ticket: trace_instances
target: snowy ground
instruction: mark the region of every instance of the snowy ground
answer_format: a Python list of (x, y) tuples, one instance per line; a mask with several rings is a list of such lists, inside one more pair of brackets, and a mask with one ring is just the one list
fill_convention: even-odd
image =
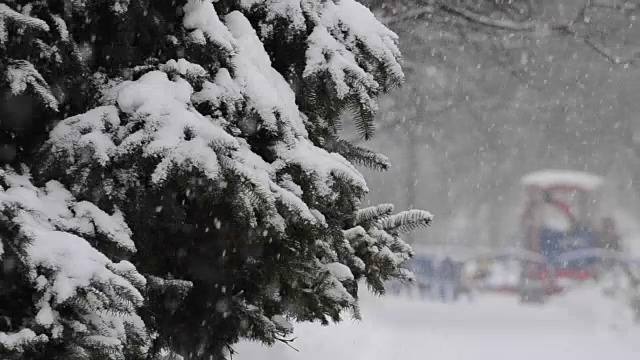
[(579, 289), (544, 306), (520, 306), (516, 298), (496, 295), (478, 297), (473, 303), (462, 302), (458, 305), (447, 305), (394, 297), (378, 298), (363, 293), (362, 306), (364, 320), (360, 322), (346, 321), (339, 325), (324, 327), (312, 324), (297, 324), (295, 347), (298, 352), (280, 343), (272, 348), (265, 348), (253, 343), (243, 343), (237, 346), (239, 360), (358, 360), (391, 359), (414, 360), (482, 360), (486, 359), (551, 360), (601, 360), (605, 359), (626, 360), (640, 359), (640, 327), (634, 327), (626, 310), (605, 298), (595, 289)]

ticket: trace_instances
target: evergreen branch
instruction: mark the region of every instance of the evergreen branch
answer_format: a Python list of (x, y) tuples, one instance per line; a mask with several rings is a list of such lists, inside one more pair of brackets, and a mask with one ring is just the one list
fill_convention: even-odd
[(364, 140), (369, 140), (373, 138), (375, 131), (374, 115), (364, 109), (363, 105), (355, 103), (350, 103), (349, 106), (351, 112), (351, 116), (354, 120), (356, 129), (360, 135)]
[[(462, 96), (458, 99), (455, 99), (448, 101), (443, 105), (442, 105), (437, 108), (431, 109), (424, 114), (426, 118), (433, 119), (445, 114), (463, 104), (466, 97)], [(408, 121), (411, 122), (411, 120), (403, 119), (385, 123), (381, 127), (376, 130), (382, 132), (387, 132), (387, 131), (400, 126)], [(356, 138), (349, 140), (345, 140), (345, 141), (356, 144), (366, 139), (360, 138)]]
[(9, 60), (8, 70), (6, 74), (6, 79), (9, 83), (10, 89), (15, 96), (24, 93), (30, 86), (32, 90), (45, 105), (55, 111), (58, 107), (58, 102), (51, 92), (49, 86), (45, 80), (35, 67), (30, 62), (23, 60)]
[(359, 224), (366, 221), (373, 220), (371, 219), (377, 220), (382, 217), (390, 215), (394, 210), (394, 204), (380, 204), (377, 205), (358, 210), (356, 213), (356, 223)]
[(367, 188), (366, 183), (363, 179), (355, 177), (350, 173), (341, 169), (332, 169), (331, 173), (334, 178), (339, 180), (346, 184), (356, 187), (364, 191)]
[(342, 230), (345, 237), (348, 241), (351, 241), (357, 238), (367, 236), (366, 230), (361, 226), (360, 227), (359, 225), (352, 228), (346, 230)]
[(0, 3), (0, 34), (3, 34), (0, 37), (0, 44), (4, 44), (8, 40), (6, 37), (6, 20), (9, 20), (16, 24), (24, 26), (38, 30), (48, 32), (49, 28), (48, 24), (44, 21), (33, 17), (22, 14), (14, 10), (7, 5)]
[(334, 150), (351, 162), (355, 164), (364, 166), (381, 171), (386, 171), (390, 166), (389, 159), (385, 156), (366, 148), (355, 145), (343, 139), (340, 139), (335, 142), (335, 148)]
[(278, 337), (274, 337), (274, 339), (280, 342), (281, 342), (297, 352), (299, 352), (299, 349), (296, 348), (291, 345), (291, 343), (295, 341), (297, 338), (290, 339), (286, 339)]
[(381, 220), (378, 222), (379, 228), (395, 235), (404, 234), (412, 231), (418, 228), (429, 226), (433, 218), (432, 214), (426, 211), (414, 209), (402, 212)]

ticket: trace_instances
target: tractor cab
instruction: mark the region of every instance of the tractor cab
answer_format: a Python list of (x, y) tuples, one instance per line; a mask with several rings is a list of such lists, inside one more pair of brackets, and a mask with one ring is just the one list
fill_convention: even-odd
[(598, 260), (598, 256), (567, 257), (562, 255), (568, 254), (589, 253), (587, 250), (600, 248), (613, 249), (618, 247), (615, 223), (611, 218), (605, 217), (602, 207), (602, 192), (603, 178), (588, 173), (573, 171), (546, 170), (528, 174), (521, 179), (527, 198), (521, 222), (521, 227), (524, 234), (524, 248), (541, 255), (555, 268), (555, 276), (560, 279), (585, 280), (593, 277)]

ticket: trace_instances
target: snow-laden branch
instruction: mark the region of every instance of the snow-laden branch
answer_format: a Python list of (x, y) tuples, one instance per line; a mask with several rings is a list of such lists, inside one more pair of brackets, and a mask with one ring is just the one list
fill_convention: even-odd
[(403, 13), (397, 16), (382, 18), (381, 20), (388, 25), (394, 24), (409, 19), (417, 19), (427, 14), (435, 14), (438, 10), (461, 17), (473, 22), (486, 26), (515, 31), (533, 31), (539, 24), (534, 21), (517, 22), (509, 19), (494, 19), (485, 15), (474, 12), (465, 8), (445, 3), (423, 6)]
[(439, 11), (444, 13), (453, 15), (473, 23), (488, 27), (506, 31), (523, 32), (533, 32), (542, 29), (546, 29), (561, 35), (571, 35), (580, 40), (591, 49), (611, 63), (618, 65), (629, 65), (638, 61), (636, 58), (626, 58), (615, 55), (612, 51), (605, 46), (594, 41), (587, 36), (581, 36), (575, 30), (575, 24), (585, 23), (585, 13), (590, 9), (608, 9), (624, 11), (636, 10), (639, 5), (630, 3), (616, 4), (612, 4), (591, 0), (586, 0), (584, 4), (578, 12), (575, 18), (565, 24), (559, 24), (545, 23), (532, 20), (518, 21), (510, 19), (497, 19), (473, 11), (463, 7), (453, 5), (446, 2), (420, 7), (403, 13), (397, 16), (381, 18), (388, 26), (409, 19), (417, 19), (422, 17), (427, 14), (435, 14)]
[(589, 37), (585, 37), (583, 40), (586, 45), (588, 46), (607, 60), (614, 64), (619, 65), (631, 65), (639, 60), (636, 58), (623, 58), (616, 55), (606, 47), (593, 41)]
[(14, 10), (5, 4), (0, 4), (0, 45), (8, 41), (8, 32), (7, 27), (9, 21), (19, 26), (27, 28), (36, 29), (44, 32), (49, 31), (49, 27), (45, 21), (40, 19), (22, 14)]
[(541, 25), (537, 22), (529, 20), (523, 22), (519, 22), (508, 19), (496, 19), (474, 12), (462, 7), (454, 6), (446, 3), (438, 5), (441, 9), (447, 12), (464, 18), (468, 20), (485, 26), (514, 31), (532, 31)]
[(433, 6), (427, 5), (429, 6), (424, 6), (413, 9), (402, 13), (396, 16), (388, 16), (390, 17), (378, 16), (381, 22), (387, 25), (392, 25), (408, 19), (416, 19), (420, 18), (426, 14), (434, 14), (437, 8)]

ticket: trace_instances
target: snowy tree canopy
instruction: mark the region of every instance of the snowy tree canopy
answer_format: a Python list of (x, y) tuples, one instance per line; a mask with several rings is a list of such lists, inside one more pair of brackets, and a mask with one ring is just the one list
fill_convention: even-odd
[[(57, 315), (55, 305), (73, 297), (92, 303), (93, 308), (107, 307), (123, 316), (85, 320), (85, 328), (72, 330), (68, 336), (85, 335), (96, 342), (78, 343), (89, 356), (101, 340), (111, 357), (131, 359), (145, 351), (154, 356), (168, 350), (189, 359), (224, 358), (241, 336), (271, 344), (291, 334), (293, 321), (337, 321), (345, 308), (357, 313), (357, 286), (362, 278), (381, 293), (386, 279), (411, 277), (398, 268), (412, 251), (398, 236), (431, 222), (430, 213), (414, 210), (393, 215), (390, 205), (360, 210), (361, 200), (370, 190), (354, 163), (385, 170), (390, 165), (384, 156), (337, 138), (341, 119), (348, 108), (364, 139), (373, 136), (377, 96), (404, 82), (396, 35), (378, 22), (369, 10), (354, 0), (223, 1), (197, 0), (173, 2), (90, 0), (61, 2), (8, 1), (0, 6), (0, 85), (5, 101), (0, 114), (18, 125), (4, 129), (18, 154), (8, 159), (21, 183), (7, 185), (5, 193), (26, 189), (43, 202), (55, 196), (55, 218), (46, 213), (53, 200), (39, 207), (37, 230), (24, 226), (14, 213), (6, 219), (26, 235), (2, 241), (6, 252), (10, 243), (25, 273), (41, 262), (49, 271), (42, 277), (20, 279), (20, 284), (43, 292), (43, 301), (30, 305), (43, 310), (47, 330), (19, 326), (6, 333), (2, 344), (16, 354), (22, 351), (15, 334), (45, 343), (70, 321), (81, 321), (87, 306), (70, 315)], [(85, 258), (89, 280), (66, 285), (66, 297), (48, 289), (69, 274), (56, 254)], [(38, 113), (15, 113), (10, 102), (26, 98)], [(41, 45), (26, 52), (20, 44), (28, 40)], [(3, 199), (0, 205), (10, 207), (19, 200)], [(92, 333), (95, 320), (105, 324)]]

